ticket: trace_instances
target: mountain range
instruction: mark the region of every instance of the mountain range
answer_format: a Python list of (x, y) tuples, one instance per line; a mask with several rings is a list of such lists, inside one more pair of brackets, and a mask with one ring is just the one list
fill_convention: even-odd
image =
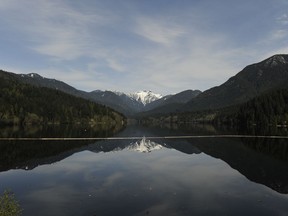
[(15, 78), (20, 82), (40, 87), (45, 87), (54, 89), (101, 104), (108, 106), (130, 117), (137, 115), (144, 116), (167, 113), (207, 110), (212, 109), (216, 109), (243, 103), (270, 90), (281, 88), (287, 88), (288, 76), (288, 55), (283, 54), (279, 54), (266, 59), (258, 63), (251, 64), (219, 86), (211, 88), (203, 92), (196, 90), (188, 90), (172, 95), (163, 96), (149, 91), (141, 91), (134, 93), (126, 94), (122, 92), (118, 92), (97, 90), (90, 92), (81, 91), (61, 81), (43, 77), (36, 73), (24, 74), (20, 74), (8, 73)]
[[(112, 129), (119, 126), (123, 127), (126, 119), (123, 115), (110, 108), (85, 99), (78, 96), (77, 97), (55, 89), (28, 84), (19, 80), (24, 80), (28, 77), (42, 80), (42, 77), (32, 74), (26, 76), (0, 71), (0, 85), (1, 89), (0, 94), (0, 125), (23, 125), (34, 125), (38, 124), (45, 125), (51, 124), (55, 125), (60, 124), (77, 124), (106, 127)], [(52, 85), (55, 82), (51, 82)]]
[(278, 89), (283, 89), (287, 88), (288, 78), (288, 55), (281, 54), (283, 55), (275, 55), (262, 61), (261, 62), (249, 65), (234, 76), (230, 78), (225, 82), (222, 85), (211, 88), (199, 94), (184, 104), (171, 103), (154, 108), (145, 113), (141, 113), (141, 116), (148, 116), (158, 114), (199, 111), (217, 109), (242, 104), (256, 97), (273, 90)]
[[(172, 103), (178, 103), (183, 104), (187, 102), (198, 95), (202, 91), (196, 90), (188, 90), (178, 94), (162, 96), (161, 94), (157, 94), (150, 91), (140, 91), (133, 93), (126, 94), (122, 92), (96, 90), (91, 92), (87, 92), (79, 90), (61, 81), (54, 79), (46, 78), (36, 73), (23, 74), (19, 74), (9, 73), (10, 76), (12, 76), (19, 81), (23, 83), (39, 87), (44, 87), (54, 89), (79, 97), (110, 107), (115, 110), (124, 114), (129, 117), (141, 112), (150, 110), (155, 108), (161, 106)], [(3, 70), (2, 73), (6, 73)]]

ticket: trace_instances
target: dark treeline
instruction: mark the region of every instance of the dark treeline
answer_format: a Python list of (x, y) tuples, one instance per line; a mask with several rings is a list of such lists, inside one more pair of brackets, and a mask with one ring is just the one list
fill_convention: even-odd
[(278, 90), (275, 90), (255, 98), (237, 107), (230, 108), (230, 110), (224, 110), (218, 113), (214, 120), (219, 123), (236, 124), (242, 126), (258, 125), (259, 126), (282, 126), (287, 125), (288, 119), (288, 89), (282, 89)]
[(226, 125), (244, 128), (249, 127), (255, 125), (260, 127), (275, 126), (287, 126), (288, 120), (288, 89), (279, 89), (268, 92), (237, 106), (233, 106), (220, 109), (210, 110), (204, 110), (192, 112), (178, 113), (172, 113), (165, 115), (156, 115), (144, 118), (141, 121), (145, 124), (156, 124), (179, 123), (183, 124), (200, 123), (211, 123), (219, 125)]
[(4, 125), (15, 124), (21, 125), (30, 124), (43, 124), (82, 123), (97, 124), (101, 123), (110, 124), (115, 124), (124, 120), (124, 116), (116, 112), (111, 109), (93, 102), (64, 93), (60, 91), (42, 87), (37, 87), (21, 83), (13, 78), (12, 76), (2, 74), (0, 81), (0, 124)]

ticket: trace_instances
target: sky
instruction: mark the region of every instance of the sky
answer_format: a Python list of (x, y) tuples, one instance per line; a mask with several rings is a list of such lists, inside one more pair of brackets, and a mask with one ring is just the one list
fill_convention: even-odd
[(101, 90), (119, 91), (129, 93), (141, 90), (148, 90), (165, 95), (189, 89), (198, 89), (202, 91), (221, 84), (240, 71), (246, 66), (263, 60), (275, 54), (288, 54), (288, 0), (140, 0), (31, 0), (27, 1), (17, 0), (0, 0), (0, 69), (16, 73), (37, 73), (44, 77), (58, 79), (78, 89), (86, 91)]

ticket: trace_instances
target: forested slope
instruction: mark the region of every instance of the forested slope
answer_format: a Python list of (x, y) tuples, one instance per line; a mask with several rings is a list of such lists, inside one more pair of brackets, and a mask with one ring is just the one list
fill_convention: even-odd
[(60, 91), (42, 87), (38, 87), (27, 84), (20, 83), (20, 82), (8, 73), (1, 71), (0, 74), (0, 124), (46, 124), (75, 123), (104, 124), (113, 124), (122, 123), (124, 116), (111, 109), (93, 102), (64, 93)]

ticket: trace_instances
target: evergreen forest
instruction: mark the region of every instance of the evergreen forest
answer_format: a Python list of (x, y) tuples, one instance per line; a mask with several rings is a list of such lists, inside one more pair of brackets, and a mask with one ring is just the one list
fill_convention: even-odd
[(153, 124), (157, 125), (165, 123), (189, 124), (194, 123), (211, 123), (219, 125), (229, 125), (235, 127), (239, 127), (246, 128), (251, 126), (266, 127), (270, 126), (275, 127), (287, 127), (288, 119), (288, 88), (282, 89), (277, 89), (269, 91), (254, 98), (244, 103), (232, 106), (219, 109), (211, 109), (195, 111), (191, 112), (175, 113), (171, 113), (164, 115), (157, 115), (151, 116), (141, 119), (142, 123), (147, 124)]
[(32, 86), (32, 85), (21, 83), (12, 76), (2, 73), (0, 78), (0, 104), (1, 102), (0, 111), (0, 125), (18, 125), (41, 124), (88, 124), (92, 125), (99, 124), (109, 124), (114, 125), (123, 123), (125, 119), (123, 115), (105, 106), (97, 104), (93, 102), (67, 94), (63, 92), (56, 90), (43, 87)]
[(238, 107), (232, 107), (228, 109), (220, 111), (214, 120), (219, 123), (236, 124), (242, 126), (246, 126), (257, 125), (262, 127), (269, 126), (286, 126), (288, 121), (288, 89), (277, 89), (279, 90), (268, 91), (270, 92), (261, 95), (247, 102), (242, 104)]

